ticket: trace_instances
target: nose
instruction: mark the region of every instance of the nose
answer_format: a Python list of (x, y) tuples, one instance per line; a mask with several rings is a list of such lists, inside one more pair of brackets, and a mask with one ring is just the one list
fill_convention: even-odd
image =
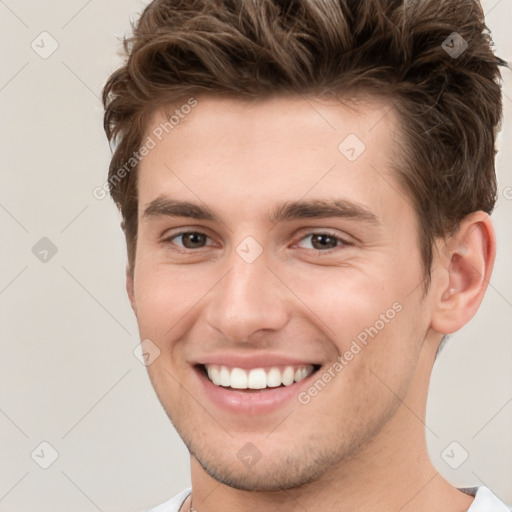
[(265, 252), (253, 262), (248, 263), (234, 251), (229, 263), (230, 268), (222, 279), (211, 291), (204, 312), (206, 323), (212, 328), (222, 335), (223, 339), (232, 343), (242, 343), (252, 341), (255, 336), (268, 335), (270, 331), (276, 331), (283, 328), (289, 320), (290, 315), (288, 310), (290, 297), (286, 298), (286, 288), (283, 284), (269, 267)]

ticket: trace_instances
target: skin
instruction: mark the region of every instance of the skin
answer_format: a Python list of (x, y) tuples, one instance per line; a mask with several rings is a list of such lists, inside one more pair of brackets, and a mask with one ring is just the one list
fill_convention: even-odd
[[(127, 288), (142, 339), (151, 339), (162, 353), (148, 368), (150, 379), (164, 408), (191, 453), (192, 505), (198, 512), (332, 510), (425, 511), (429, 510), (466, 511), (473, 499), (450, 485), (432, 466), (425, 443), (425, 413), (428, 388), (434, 357), (443, 335), (461, 329), (477, 311), (492, 271), (495, 249), (494, 231), (488, 215), (478, 211), (464, 219), (455, 238), (435, 241), (431, 287), (425, 295), (416, 219), (409, 197), (398, 181), (392, 168), (402, 137), (394, 111), (384, 102), (373, 99), (343, 104), (318, 98), (280, 97), (252, 102), (213, 97), (198, 97), (198, 106), (142, 160), (139, 170), (139, 223), (135, 267), (127, 270)], [(322, 364), (319, 376), (349, 349), (353, 340), (397, 302), (403, 308), (306, 406), (293, 399), (274, 412), (258, 415), (241, 415), (223, 410), (206, 398), (191, 363), (211, 354), (283, 354)], [(379, 224), (349, 218), (313, 218), (270, 223), (266, 214), (287, 200), (343, 198), (361, 205), (374, 214)], [(150, 202), (163, 195), (209, 207), (220, 221), (143, 214)], [(351, 162), (337, 148), (348, 134), (356, 134), (367, 149)], [(235, 250), (248, 235), (260, 243), (263, 253), (249, 264)], [(257, 447), (262, 457), (248, 469), (236, 454), (248, 442)], [(203, 247), (195, 248), (181, 237), (170, 238), (183, 230), (207, 234)], [(320, 248), (314, 235), (326, 231), (348, 243)], [(156, 111), (148, 127), (148, 134), (166, 118)], [(182, 510), (192, 506), (187, 499)]]

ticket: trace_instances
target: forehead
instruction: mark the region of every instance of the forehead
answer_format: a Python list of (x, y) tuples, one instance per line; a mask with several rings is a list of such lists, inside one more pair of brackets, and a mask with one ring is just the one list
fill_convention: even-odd
[(282, 145), (297, 145), (307, 139), (310, 145), (319, 144), (323, 146), (336, 144), (350, 129), (371, 145), (376, 138), (391, 138), (398, 125), (395, 111), (387, 100), (371, 96), (344, 98), (340, 100), (305, 96), (279, 96), (250, 100), (210, 95), (192, 99), (194, 106), (190, 108), (191, 99), (155, 110), (148, 123), (147, 135), (153, 134), (159, 139), (167, 139), (170, 135), (178, 139), (183, 148), (199, 143), (204, 144), (208, 147), (226, 143), (225, 137), (229, 135), (232, 140), (231, 149), (248, 150), (257, 141), (260, 145), (266, 140), (270, 143), (278, 142)]
[[(352, 99), (341, 102), (331, 99), (304, 97), (277, 97), (251, 101), (210, 96), (198, 96), (194, 108), (183, 108), (187, 103), (153, 112), (145, 136), (154, 139), (155, 146), (139, 165), (139, 198), (143, 205), (163, 193), (176, 193), (190, 200), (207, 199), (243, 199), (245, 208), (257, 207), (257, 198), (267, 203), (271, 201), (296, 200), (307, 194), (311, 199), (345, 195), (357, 202), (373, 202), (378, 209), (382, 194), (405, 196), (397, 182), (393, 166), (399, 146), (396, 113), (389, 103), (376, 98)], [(229, 208), (229, 203), (218, 203), (219, 207)]]

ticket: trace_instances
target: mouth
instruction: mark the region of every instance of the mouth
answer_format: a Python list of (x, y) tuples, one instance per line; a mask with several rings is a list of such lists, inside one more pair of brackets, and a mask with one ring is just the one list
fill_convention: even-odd
[(202, 364), (197, 367), (202, 373), (214, 386), (242, 392), (262, 392), (272, 389), (285, 387), (289, 387), (304, 380), (317, 371), (321, 366), (313, 364), (262, 367), (247, 369), (214, 364)]
[(210, 404), (215, 408), (236, 416), (244, 423), (249, 416), (253, 422), (259, 417), (266, 418), (267, 414), (280, 414), (283, 410), (299, 405), (300, 392), (312, 385), (315, 375), (322, 367), (322, 363), (279, 353), (263, 353), (244, 354), (226, 352), (222, 354), (211, 354), (204, 356), (203, 360), (193, 362), (192, 367), (197, 378), (198, 388), (206, 404)]

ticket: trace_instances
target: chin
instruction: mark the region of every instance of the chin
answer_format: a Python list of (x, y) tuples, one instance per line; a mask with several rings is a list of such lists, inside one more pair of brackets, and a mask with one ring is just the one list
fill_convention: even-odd
[(186, 445), (193, 460), (211, 477), (218, 482), (233, 488), (246, 491), (273, 492), (300, 488), (321, 479), (333, 471), (333, 466), (341, 464), (350, 455), (351, 449), (338, 440), (330, 443), (316, 435), (295, 440), (291, 443), (266, 441), (262, 435), (255, 439), (252, 453), (257, 452), (257, 460), (244, 464), (243, 456), (247, 451), (241, 454), (240, 446), (245, 446), (250, 437), (240, 441), (231, 438), (211, 444), (207, 435), (196, 436), (189, 431), (185, 437), (178, 431)]
[(220, 483), (239, 490), (247, 491), (274, 492), (299, 488), (318, 480), (326, 473), (332, 469), (332, 456), (323, 460), (318, 456), (305, 463), (304, 459), (300, 460), (299, 453), (285, 461), (278, 454), (274, 454), (275, 458), (280, 460), (263, 461), (264, 456), (254, 466), (249, 468), (244, 466), (236, 459), (228, 464), (224, 461), (212, 460), (208, 457), (199, 457), (191, 451), (191, 456), (196, 459), (207, 474)]

